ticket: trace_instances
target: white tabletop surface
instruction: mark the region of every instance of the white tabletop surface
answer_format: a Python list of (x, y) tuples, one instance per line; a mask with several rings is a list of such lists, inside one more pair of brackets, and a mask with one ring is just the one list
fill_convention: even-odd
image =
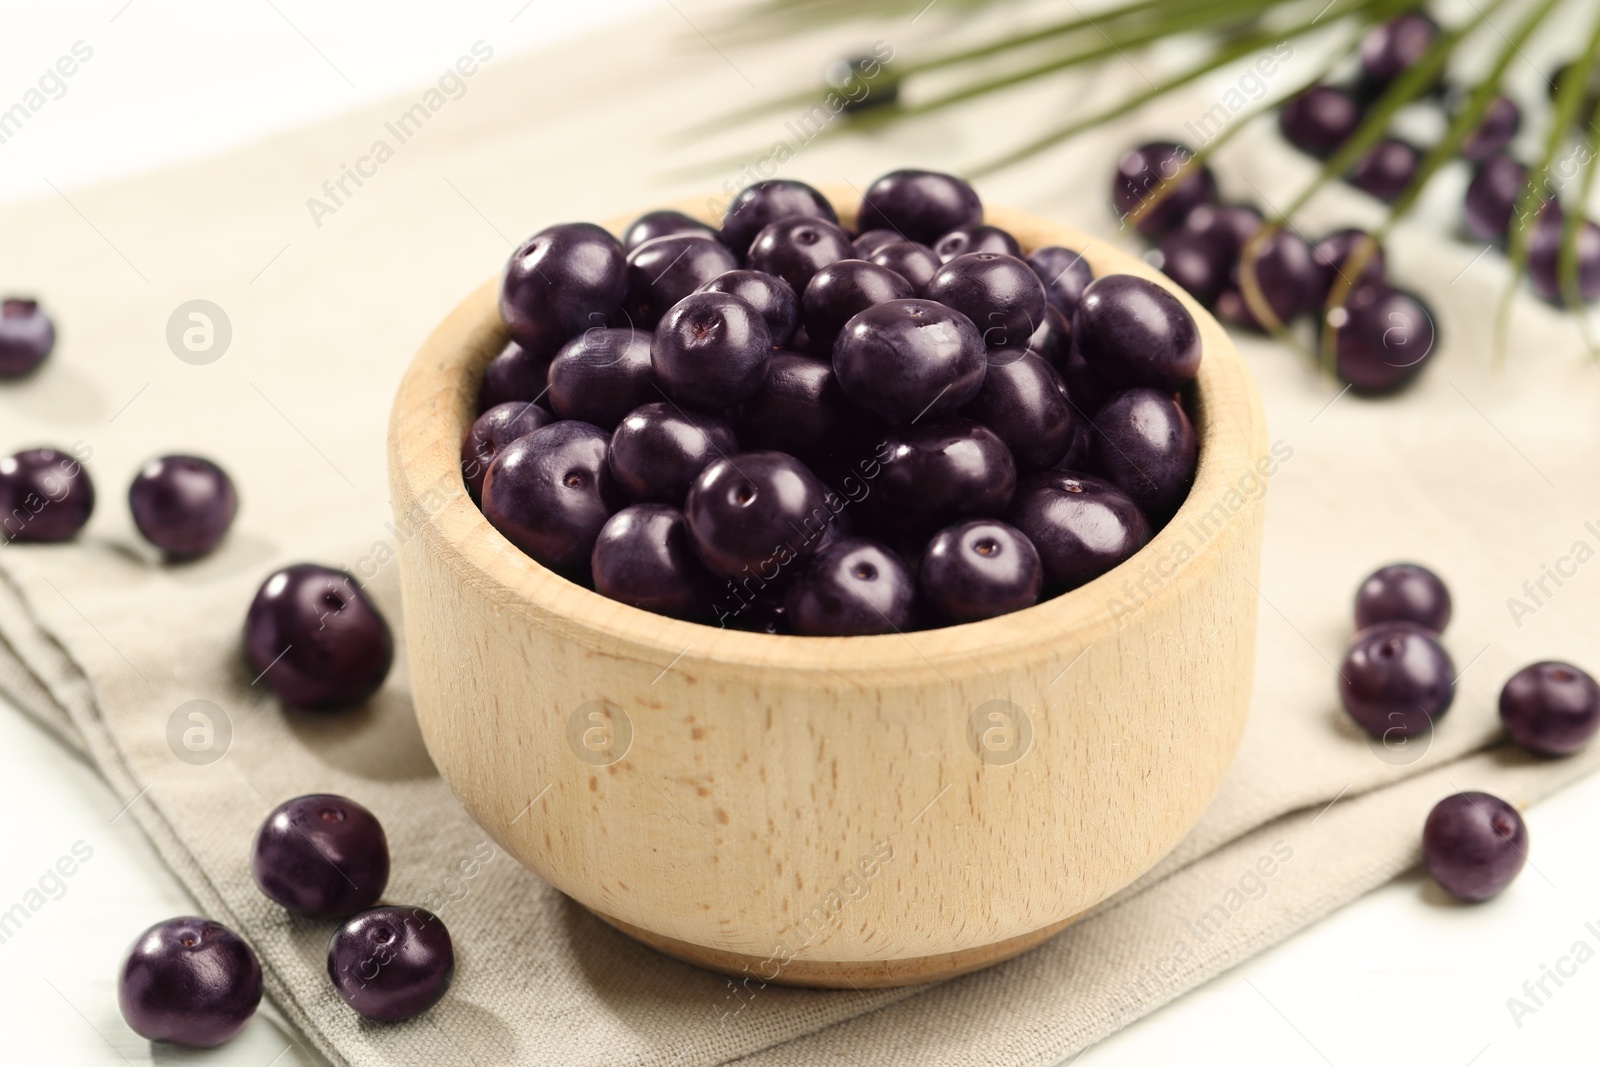
[[(1528, 816), (1534, 865), (1501, 898), (1476, 908), (1452, 905), (1419, 873), (1393, 883), (1087, 1051), (1073, 1062), (1096, 1067), (1165, 1063), (1205, 1067), (1425, 1064), (1443, 1067), (1594, 1063), (1600, 980), (1600, 860), (1591, 813), (1600, 807), (1600, 779), (1591, 779), (1536, 807)], [(21, 136), (0, 147), (0, 201), (37, 195), (46, 179), (63, 188), (202, 154), (368, 102), (429, 76), (439, 64), (439, 42), (475, 38), (491, 27), (507, 51), (537, 47), (668, 0), (588, 0), (580, 5), (520, 0), (348, 0), (340, 5), (297, 0), (5, 0), (0, 9), (0, 98), (16, 92), (77, 40), (96, 46), (95, 66)], [(203, 1064), (290, 1067), (322, 1063), (267, 1004), (239, 1038), (220, 1050), (198, 1053), (154, 1047), (128, 1030), (117, 1011), (114, 973), (133, 935), (155, 920), (194, 911), (194, 903), (91, 769), (0, 698), (0, 809), (5, 815), (0, 861), (0, 911), (37, 884), (41, 875), (78, 842), (93, 850), (59, 895), (0, 946), (0, 1063), (23, 1065)], [(1545, 978), (1537, 1012), (1514, 1018), (1507, 1001)], [(1558, 984), (1545, 969), (1566, 971)]]

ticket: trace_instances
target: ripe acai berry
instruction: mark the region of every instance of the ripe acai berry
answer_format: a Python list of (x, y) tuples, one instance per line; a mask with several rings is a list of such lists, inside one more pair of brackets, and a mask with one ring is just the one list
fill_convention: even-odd
[(1462, 792), (1444, 798), (1431, 809), (1424, 826), (1422, 838), (1424, 860), (1430, 874), (1443, 889), (1465, 902), (1481, 902), (1498, 894), (1514, 880), (1527, 861), (1529, 841), (1525, 822), (1516, 810), (1500, 798), (1481, 792)]
[(965, 314), (930, 300), (904, 298), (875, 305), (850, 318), (834, 345), (832, 363), (842, 390), (852, 401), (894, 423), (932, 420), (955, 411), (973, 398), (981, 387), (986, 367), (985, 345), (979, 330)]
[(685, 509), (691, 539), (701, 559), (713, 573), (730, 578), (754, 575), (771, 582), (781, 570), (816, 553), (831, 530), (838, 503), (830, 492), (799, 460), (780, 452), (744, 452), (712, 462), (698, 477), (688, 493)]
[(0, 380), (20, 378), (29, 374), (48, 358), (55, 344), (55, 328), (50, 318), (34, 300), (20, 297), (8, 297), (0, 301)]
[(225, 471), (209, 460), (194, 456), (172, 455), (151, 460), (141, 469), (129, 489), (130, 510), (138, 531), (171, 559), (193, 559), (211, 552), (227, 533), (236, 514), (238, 502), (235, 487)]
[(803, 316), (808, 336), (812, 342), (830, 352), (834, 341), (849, 319), (870, 307), (892, 300), (910, 299), (913, 295), (912, 284), (903, 277), (888, 268), (862, 260), (848, 259), (826, 266), (813, 275), (802, 297)]
[(1172, 393), (1143, 386), (1121, 392), (1101, 407), (1092, 418), (1090, 465), (1132, 498), (1154, 525), (1160, 526), (1178, 509), (1194, 479), (1198, 454), (1197, 435), (1187, 415)]
[(718, 238), (718, 230), (677, 210), (655, 210), (647, 213), (634, 220), (624, 231), (622, 243), (625, 252), (629, 252), (650, 240), (660, 237), (689, 234), (714, 239)]
[(484, 515), (499, 532), (534, 560), (561, 573), (584, 578), (596, 537), (611, 514), (625, 503), (608, 465), (609, 435), (598, 427), (578, 421), (557, 422), (512, 442), (495, 457), (485, 478), (481, 501)]
[(910, 626), (915, 583), (905, 563), (891, 550), (876, 542), (860, 537), (841, 537), (820, 550), (796, 579), (786, 598), (787, 618), (794, 633), (811, 636), (855, 636), (898, 632)]
[(747, 267), (782, 278), (798, 293), (803, 293), (814, 274), (829, 264), (856, 257), (848, 234), (836, 224), (825, 219), (802, 216), (790, 216), (776, 220), (757, 233), (747, 253)]
[(360, 1016), (380, 1022), (401, 1022), (415, 1017), (439, 1001), (451, 985), (455, 964), (452, 940), (441, 919), (421, 907), (384, 906), (362, 912), (347, 920), (334, 934), (328, 946), (327, 969), (336, 991)]
[(1040, 356), (1025, 350), (1001, 349), (988, 352), (988, 366), (982, 387), (962, 413), (991, 428), (1006, 444), (1020, 469), (1045, 470), (1059, 462), (1072, 442), (1079, 419), (1061, 376)]
[(944, 528), (929, 541), (919, 565), (918, 588), (924, 607), (942, 622), (956, 624), (978, 621), (1022, 609), (1037, 602), (1043, 587), (1043, 567), (1038, 553), (1026, 536), (1012, 526), (994, 519), (979, 519)]
[(1435, 320), (1425, 305), (1414, 295), (1384, 286), (1364, 286), (1353, 291), (1344, 306), (1329, 310), (1326, 320), (1333, 332), (1336, 373), (1358, 394), (1379, 395), (1395, 392), (1415, 379), (1438, 347)]
[(341, 918), (374, 905), (381, 896), (389, 878), (390, 860), (387, 838), (379, 821), (367, 808), (345, 797), (328, 794), (312, 794), (291, 799), (275, 807), (257, 831), (252, 850), (252, 874), (264, 895), (292, 911), (317, 918)]
[(880, 528), (897, 536), (928, 537), (941, 527), (971, 516), (999, 516), (1011, 500), (1017, 479), (1015, 460), (998, 435), (987, 427), (965, 418), (888, 430), (876, 454), (877, 474), (864, 506)]
[(149, 1040), (203, 1048), (217, 1047), (240, 1033), (258, 1007), (262, 992), (262, 971), (253, 949), (223, 925), (199, 917), (182, 917), (158, 923), (141, 933), (127, 951), (119, 973), (118, 1001), (121, 1014), (131, 1029)]
[(703, 620), (713, 612), (715, 582), (700, 562), (691, 543), (684, 514), (676, 507), (659, 504), (638, 504), (620, 510), (607, 521), (596, 541), (590, 564), (596, 591), (612, 599), (660, 614), (692, 620)]
[(649, 332), (677, 302), (713, 280), (739, 267), (736, 256), (723, 244), (692, 233), (657, 238), (637, 247), (628, 254), (626, 267), (627, 289), (621, 324)]
[[(818, 219), (830, 224), (837, 224), (837, 216), (831, 204), (816, 189), (800, 181), (775, 179), (755, 183), (741, 191), (728, 206), (723, 220), (722, 238), (731, 249), (740, 254), (746, 254), (759, 233), (770, 224), (784, 218), (801, 217)], [(862, 229), (872, 228), (862, 219)]]
[(755, 308), (767, 324), (773, 347), (782, 347), (790, 341), (800, 321), (800, 307), (799, 296), (786, 282), (775, 276), (752, 270), (733, 270), (720, 275), (701, 286), (696, 292), (717, 292), (739, 297)]
[(1208, 167), (1188, 165), (1194, 154), (1187, 146), (1173, 142), (1150, 142), (1129, 150), (1119, 159), (1112, 187), (1113, 205), (1119, 216), (1134, 222), (1140, 233), (1157, 235), (1179, 224), (1192, 209), (1215, 198), (1215, 181)]
[(927, 286), (941, 265), (938, 256), (927, 246), (913, 242), (896, 240), (879, 246), (867, 257), (868, 261), (893, 271), (907, 280), (911, 285), (913, 295), (924, 296)]
[(654, 372), (654, 379), (669, 395), (683, 403), (714, 410), (733, 405), (753, 395), (761, 386), (773, 348), (770, 331), (758, 310), (738, 296), (717, 292), (700, 292), (682, 299), (663, 317), (645, 354)]
[(568, 339), (585, 328), (604, 325), (627, 291), (627, 270), (622, 247), (612, 235), (600, 227), (585, 222), (550, 226), (527, 240), (512, 253), (502, 277), (499, 301), (500, 314), (512, 338), (536, 355), (551, 355)]
[(473, 501), (480, 501), (483, 482), (489, 467), (498, 453), (513, 441), (555, 421), (555, 417), (542, 407), (527, 401), (509, 401), (487, 409), (475, 420), (464, 437), (460, 452), (463, 477)]
[(1411, 622), (1437, 634), (1442, 633), (1451, 618), (1452, 600), (1447, 587), (1433, 571), (1415, 563), (1396, 563), (1379, 568), (1362, 582), (1355, 597), (1354, 616), (1356, 630), (1363, 630), (1384, 622)]
[(640, 406), (624, 418), (612, 435), (607, 461), (617, 484), (632, 501), (681, 505), (695, 477), (713, 460), (740, 450), (732, 428), (720, 417), (683, 408), (670, 402), (654, 402)]
[(926, 287), (927, 297), (963, 314), (977, 326), (986, 348), (997, 349), (1012, 347), (1022, 348), (1043, 321), (1047, 303), (1044, 284), (1027, 264), (1015, 256), (992, 252), (976, 252), (955, 257), (944, 263)]
[(1004, 518), (1033, 544), (1041, 559), (1047, 591), (1062, 592), (1084, 585), (1132, 556), (1150, 540), (1150, 526), (1137, 504), (1118, 487), (1104, 479), (1070, 471), (1054, 470), (1031, 476), (1019, 485)]
[(1044, 285), (1048, 303), (1070, 319), (1084, 290), (1093, 279), (1092, 269), (1081, 252), (1058, 246), (1046, 246), (1032, 251), (1025, 260)]
[(1106, 381), (1125, 387), (1143, 385), (1172, 391), (1197, 375), (1201, 356), (1200, 334), (1192, 316), (1170, 292), (1155, 283), (1133, 275), (1109, 275), (1093, 281), (1085, 290), (1073, 319), (1074, 342), (1089, 366)]
[(1020, 257), (1022, 253), (1020, 246), (1014, 237), (1006, 231), (994, 226), (978, 223), (957, 228), (942, 236), (931, 247), (942, 263), (947, 263), (961, 255), (983, 252)]
[(1600, 687), (1588, 673), (1568, 663), (1547, 661), (1530, 665), (1517, 672), (1505, 684), (1499, 698), (1499, 715), (1508, 735), (1517, 745), (1537, 754), (1551, 757), (1570, 755), (1586, 746), (1600, 727)]
[(287, 705), (320, 711), (358, 703), (372, 695), (382, 685), (393, 661), (393, 640), (387, 622), (348, 573), (306, 562), (281, 569), (267, 578), (251, 603), (245, 622), (245, 649), (251, 671)]
[(1359, 632), (1339, 670), (1339, 692), (1346, 711), (1368, 734), (1387, 740), (1409, 737), (1428, 731), (1450, 708), (1455, 691), (1453, 663), (1432, 632), (1411, 622), (1385, 622)]
[(480, 414), (499, 404), (515, 401), (526, 403), (543, 401), (547, 387), (549, 367), (556, 351), (537, 356), (512, 340), (486, 366), (479, 391), (476, 410)]
[(1284, 105), (1279, 114), (1279, 127), (1286, 140), (1303, 151), (1319, 158), (1329, 157), (1348, 140), (1360, 123), (1360, 111), (1354, 99), (1344, 90), (1328, 85), (1317, 85), (1303, 91)]
[(610, 431), (629, 411), (660, 396), (655, 387), (652, 364), (652, 334), (643, 329), (598, 327), (585, 330), (564, 345), (549, 366), (546, 403), (561, 419), (580, 420)]
[(34, 448), (0, 459), (0, 540), (41, 543), (71, 540), (87, 522), (94, 508), (95, 497), (93, 484), (86, 470), (73, 455), (50, 448)]
[(982, 222), (983, 211), (980, 199), (968, 183), (949, 174), (910, 169), (891, 172), (873, 182), (864, 193), (857, 221), (861, 230), (888, 229), (900, 234), (904, 239), (930, 246), (945, 234), (964, 226)]

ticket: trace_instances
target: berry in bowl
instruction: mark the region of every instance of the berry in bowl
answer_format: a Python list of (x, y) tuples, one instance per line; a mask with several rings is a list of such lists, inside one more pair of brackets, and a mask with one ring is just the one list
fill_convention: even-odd
[(427, 341), (400, 385), (388, 441), (416, 710), (432, 757), (466, 808), (509, 853), (611, 925), (671, 955), (763, 981), (824, 986), (900, 985), (971, 971), (1032, 947), (1148, 870), (1194, 825), (1220, 784), (1242, 732), (1252, 674), (1262, 497), (1275, 465), (1255, 388), (1219, 325), (1172, 283), (1131, 256), (1043, 219), (987, 205), (952, 176), (897, 171), (868, 188), (863, 209), (848, 192), (773, 181), (742, 192), (724, 213), (690, 202), (599, 226), (553, 225), (519, 247), (503, 274), (466, 299)]

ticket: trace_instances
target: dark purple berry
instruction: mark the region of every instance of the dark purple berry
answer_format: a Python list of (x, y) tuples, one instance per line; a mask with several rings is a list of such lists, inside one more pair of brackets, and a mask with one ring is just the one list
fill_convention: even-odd
[(1279, 125), (1285, 139), (1298, 148), (1318, 158), (1326, 158), (1334, 154), (1353, 134), (1361, 120), (1360, 110), (1350, 93), (1330, 85), (1316, 85), (1304, 91), (1286, 103), (1280, 111)]
[(659, 401), (639, 406), (621, 421), (611, 437), (608, 464), (618, 486), (634, 501), (681, 506), (693, 479), (715, 459), (738, 451), (738, 443), (731, 427), (722, 418)]
[(55, 343), (55, 328), (50, 318), (33, 299), (8, 297), (0, 301), (0, 379), (20, 378), (32, 372), (50, 355)]
[(464, 437), (460, 452), (460, 458), (464, 480), (475, 503), (481, 500), (482, 485), (489, 467), (498, 453), (513, 441), (555, 421), (555, 417), (542, 407), (528, 402), (510, 401), (495, 406), (487, 410), (476, 419)]
[(691, 543), (684, 514), (676, 507), (653, 503), (630, 506), (619, 511), (606, 522), (595, 543), (591, 564), (595, 590), (607, 597), (652, 612), (692, 620), (709, 617), (714, 602), (715, 582), (698, 558)]
[(716, 229), (682, 212), (674, 210), (655, 210), (647, 213), (634, 220), (623, 233), (622, 244), (625, 252), (630, 252), (650, 240), (663, 236), (694, 235), (717, 240), (718, 234)]
[(1037, 602), (1042, 591), (1044, 570), (1037, 550), (1024, 534), (1006, 523), (990, 519), (979, 519), (944, 528), (929, 541), (919, 565), (918, 588), (922, 603), (932, 616), (947, 624), (974, 622), (1019, 610)]
[[(1337, 282), (1343, 293), (1348, 294), (1358, 287), (1385, 284), (1385, 260), (1383, 249), (1365, 232), (1355, 229), (1340, 229), (1329, 234), (1312, 247), (1312, 261), (1318, 278), (1310, 304), (1313, 309), (1325, 306)], [(1361, 265), (1357, 267), (1358, 251)]]
[(1041, 357), (1028, 350), (998, 349), (988, 352), (988, 366), (982, 388), (962, 413), (992, 429), (1004, 442), (1022, 471), (1049, 469), (1059, 462), (1073, 439), (1077, 418), (1061, 376)]
[(852, 636), (901, 632), (911, 624), (915, 584), (911, 573), (899, 556), (879, 543), (860, 537), (841, 537), (820, 550), (793, 583), (786, 596), (786, 615), (793, 632), (805, 636)]
[(1083, 291), (1093, 279), (1092, 269), (1082, 253), (1059, 246), (1049, 246), (1032, 250), (1025, 261), (1044, 285), (1048, 303), (1070, 319), (1076, 308)]
[(966, 419), (952, 420), (890, 432), (878, 448), (876, 477), (867, 480), (870, 492), (863, 503), (875, 526), (892, 538), (927, 536), (946, 525), (973, 516), (999, 516), (1009, 503), (1016, 485), (1016, 463), (1001, 439), (991, 429)]
[(987, 348), (1025, 347), (1029, 338), (1043, 321), (1047, 304), (1044, 284), (1027, 264), (1014, 256), (990, 252), (977, 252), (955, 257), (944, 264), (927, 285), (927, 297), (963, 314), (977, 326)]
[(93, 485), (86, 469), (70, 454), (50, 448), (34, 448), (0, 460), (0, 532), (5, 540), (40, 543), (70, 541), (87, 522), (93, 510), (95, 499)]
[(1473, 235), (1485, 241), (1498, 241), (1505, 237), (1517, 199), (1527, 178), (1527, 168), (1505, 155), (1494, 155), (1479, 165), (1465, 192), (1464, 217), (1466, 226)]
[(1132, 222), (1142, 234), (1155, 235), (1177, 226), (1194, 207), (1215, 199), (1215, 181), (1206, 165), (1184, 167), (1195, 153), (1185, 145), (1172, 142), (1149, 142), (1124, 153), (1119, 160), (1112, 188), (1114, 207), (1120, 217)]
[[(1539, 295), (1551, 303), (1561, 303), (1564, 299), (1560, 249), (1564, 235), (1564, 213), (1558, 202), (1550, 201), (1543, 205), (1529, 233), (1526, 248), (1526, 264), (1529, 277)], [(1577, 297), (1586, 303), (1600, 297), (1600, 226), (1585, 218), (1579, 222), (1575, 232), (1574, 263), (1576, 270)]]
[(867, 257), (868, 261), (893, 271), (910, 283), (913, 294), (920, 296), (924, 294), (929, 283), (940, 267), (940, 260), (927, 246), (907, 241), (895, 241), (878, 247)]
[(652, 333), (634, 328), (603, 328), (588, 329), (563, 346), (550, 365), (547, 403), (560, 419), (585, 421), (610, 431), (629, 411), (661, 395), (656, 391), (652, 363)]
[[(775, 179), (755, 183), (741, 191), (730, 204), (724, 217), (722, 229), (723, 239), (737, 253), (744, 254), (750, 249), (757, 235), (771, 223), (796, 216), (821, 220), (830, 224), (837, 224), (837, 216), (832, 206), (822, 194), (812, 187), (799, 181)], [(797, 292), (803, 290), (803, 284), (795, 285), (791, 282)], [(862, 228), (871, 228), (863, 221)]]
[(748, 449), (787, 452), (814, 466), (836, 461), (852, 464), (870, 457), (873, 441), (869, 439), (877, 420), (850, 402), (839, 385), (831, 364), (782, 350), (771, 357), (765, 381), (755, 395), (745, 402), (739, 425), (740, 440)]
[(1327, 322), (1333, 327), (1336, 371), (1360, 395), (1383, 395), (1397, 391), (1414, 380), (1437, 347), (1437, 329), (1430, 311), (1418, 298), (1402, 291), (1380, 286), (1368, 286), (1357, 289), (1342, 307), (1328, 311)]
[(1059, 370), (1066, 364), (1072, 349), (1071, 320), (1053, 305), (1047, 305), (1045, 315), (1039, 327), (1027, 340), (1027, 348), (1038, 355)]
[(1354, 620), (1357, 631), (1385, 622), (1411, 622), (1437, 634), (1442, 633), (1451, 618), (1452, 599), (1443, 581), (1431, 570), (1413, 563), (1398, 563), (1382, 567), (1366, 578), (1358, 589), (1354, 606)]
[(1145, 385), (1174, 391), (1197, 374), (1202, 356), (1198, 329), (1191, 315), (1173, 295), (1156, 283), (1128, 274), (1112, 274), (1095, 280), (1085, 291), (1073, 319), (1073, 340), (1089, 366), (1106, 381), (1122, 386)]
[(1470, 162), (1481, 162), (1502, 151), (1512, 141), (1520, 126), (1520, 109), (1508, 96), (1498, 96), (1490, 101), (1478, 127), (1463, 140), (1460, 153)]
[(714, 279), (738, 267), (735, 255), (719, 242), (690, 233), (659, 238), (641, 245), (628, 253), (626, 273), (628, 285), (624, 310), (627, 320), (623, 325), (649, 331), (676, 304)]
[(1386, 138), (1377, 142), (1360, 157), (1352, 167), (1349, 176), (1352, 184), (1380, 200), (1387, 202), (1394, 200), (1408, 187), (1417, 171), (1419, 160), (1418, 151), (1406, 142), (1393, 138)]
[(326, 710), (363, 702), (381, 687), (393, 661), (393, 639), (386, 620), (347, 572), (313, 564), (301, 563), (278, 570), (265, 581), (251, 603), (245, 622), (245, 649), (251, 672), (289, 706), (311, 710)]
[(327, 970), (337, 992), (360, 1016), (380, 1022), (401, 1022), (419, 1015), (441, 999), (450, 986), (455, 966), (453, 946), (448, 930), (438, 917), (421, 907), (384, 906), (365, 911), (350, 918), (334, 933), (328, 948)]
[(716, 409), (736, 404), (754, 394), (764, 379), (773, 348), (770, 331), (760, 312), (742, 298), (719, 292), (703, 292), (686, 297), (667, 312), (656, 329), (652, 351), (655, 379), (669, 395), (687, 404)]
[(1021, 258), (1021, 247), (1013, 236), (1000, 228), (980, 223), (957, 228), (941, 236), (931, 247), (941, 262), (946, 263), (962, 255), (984, 252)]
[(1527, 861), (1529, 840), (1525, 822), (1516, 810), (1500, 798), (1481, 792), (1462, 792), (1447, 797), (1437, 803), (1427, 816), (1422, 835), (1423, 855), (1429, 873), (1443, 889), (1465, 902), (1480, 902), (1496, 896), (1514, 880)]
[(1545, 661), (1521, 669), (1506, 682), (1499, 697), (1499, 714), (1508, 735), (1514, 743), (1535, 754), (1553, 757), (1570, 755), (1585, 747), (1600, 727), (1600, 689), (1593, 677), (1578, 667), (1563, 662)]
[[(1235, 322), (1253, 329), (1266, 329), (1266, 322), (1246, 296), (1243, 279), (1246, 262), (1253, 265), (1253, 275), (1261, 296), (1279, 326), (1314, 308), (1320, 277), (1309, 246), (1297, 233), (1284, 229), (1277, 229), (1263, 235), (1244, 249), (1234, 277), (1217, 300), (1218, 311)], [(1233, 299), (1225, 301), (1221, 297), (1231, 295)]]
[(548, 370), (556, 350), (543, 355), (535, 355), (514, 341), (509, 341), (501, 352), (487, 364), (478, 394), (477, 410), (480, 414), (497, 405), (513, 401), (538, 402), (544, 399), (548, 382)]
[(685, 508), (691, 538), (702, 561), (716, 574), (730, 578), (754, 576), (770, 583), (782, 569), (815, 553), (832, 526), (839, 501), (802, 462), (782, 452), (746, 452), (713, 461), (697, 478), (688, 495)]
[(1141, 386), (1118, 394), (1094, 415), (1090, 465), (1125, 492), (1157, 527), (1174, 513), (1187, 494), (1195, 474), (1198, 452), (1197, 437), (1188, 417), (1172, 393)]
[(1204, 306), (1210, 306), (1227, 283), (1234, 264), (1226, 249), (1226, 245), (1209, 235), (1180, 227), (1161, 236), (1157, 250), (1146, 258)]
[(1086, 429), (1088, 417), (1102, 406), (1118, 390), (1095, 368), (1090, 366), (1076, 343), (1069, 343), (1064, 358), (1054, 364), (1067, 386), (1069, 399), (1072, 403), (1076, 412), (1083, 417), (1080, 422)]
[(1020, 484), (1005, 517), (1035, 546), (1043, 565), (1046, 587), (1054, 594), (1084, 585), (1130, 557), (1150, 540), (1151, 527), (1136, 503), (1110, 481), (1075, 472), (1057, 470), (1035, 475)]
[(549, 226), (520, 245), (509, 259), (502, 278), (499, 300), (500, 315), (513, 339), (538, 356), (550, 355), (583, 329), (604, 324), (627, 292), (626, 264), (621, 246), (609, 232), (588, 222)]
[(780, 348), (790, 342), (800, 321), (800, 303), (798, 295), (785, 281), (773, 275), (751, 270), (734, 270), (718, 276), (700, 287), (697, 292), (717, 292), (739, 297), (756, 309), (767, 325), (773, 347)]
[(129, 489), (129, 503), (133, 519), (142, 536), (172, 559), (191, 559), (208, 554), (221, 542), (231, 525), (237, 511), (237, 493), (229, 476), (215, 463), (197, 456), (169, 455), (151, 461), (142, 468)]
[(834, 223), (825, 219), (802, 216), (791, 216), (771, 223), (757, 234), (747, 253), (747, 264), (750, 268), (778, 276), (788, 283), (796, 293), (803, 293), (812, 276), (824, 266), (856, 256), (847, 233)]
[(874, 252), (888, 244), (904, 242), (905, 238), (892, 229), (882, 228), (864, 231), (853, 239), (852, 245), (856, 258), (869, 259)]
[(609, 516), (624, 504), (621, 492), (612, 477), (608, 463), (609, 435), (593, 424), (563, 420), (513, 441), (496, 456), (487, 473), (482, 494), (482, 511), (490, 523), (513, 544), (541, 564), (564, 574), (582, 576), (586, 571), (596, 537)]
[(390, 876), (390, 858), (387, 838), (379, 821), (367, 808), (345, 797), (329, 794), (312, 794), (288, 800), (274, 808), (262, 824), (254, 840), (251, 863), (256, 884), (267, 897), (291, 911), (317, 918), (341, 918), (372, 906), (381, 896)]
[(1263, 224), (1263, 218), (1259, 210), (1249, 205), (1241, 204), (1202, 204), (1189, 213), (1182, 225), (1183, 230), (1205, 236), (1214, 248), (1224, 256), (1230, 264), (1235, 261), (1246, 244)]
[(121, 1014), (131, 1029), (148, 1040), (210, 1049), (228, 1041), (242, 1030), (258, 1007), (262, 992), (262, 971), (251, 947), (225, 926), (199, 917), (169, 919), (147, 929), (132, 943), (119, 970), (118, 999)]
[(968, 183), (949, 174), (918, 170), (898, 170), (880, 177), (865, 192), (856, 223), (863, 231), (881, 228), (893, 230), (907, 240), (929, 245), (956, 228), (983, 221), (983, 211), (980, 199)]
[(802, 297), (802, 307), (808, 336), (812, 343), (830, 349), (846, 323), (857, 314), (872, 306), (894, 300), (910, 299), (913, 295), (912, 283), (890, 269), (863, 260), (846, 259), (822, 268), (811, 279)]
[(1429, 49), (1440, 32), (1437, 23), (1421, 12), (1406, 12), (1370, 30), (1362, 41), (1359, 51), (1363, 74), (1368, 81), (1377, 86), (1385, 85), (1415, 64)]
[(840, 386), (850, 400), (896, 424), (932, 420), (959, 409), (978, 393), (986, 370), (985, 344), (979, 330), (965, 314), (930, 300), (908, 299), (878, 304), (852, 317), (834, 345), (832, 362)]
[(1448, 711), (1453, 700), (1455, 671), (1451, 660), (1433, 633), (1410, 622), (1380, 623), (1358, 633), (1339, 670), (1339, 691), (1344, 707), (1354, 720), (1372, 736), (1386, 740), (1409, 737), (1425, 732)]

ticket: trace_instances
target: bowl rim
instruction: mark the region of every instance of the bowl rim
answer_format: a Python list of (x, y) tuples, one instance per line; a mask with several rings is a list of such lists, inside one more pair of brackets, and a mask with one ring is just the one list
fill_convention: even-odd
[[(1118, 593), (1143, 565), (1178, 556), (1152, 592), (1129, 611), (1144, 611), (1182, 595), (1201, 560), (1229, 540), (1218, 533), (1182, 554), (1180, 538), (1196, 518), (1232, 493), (1268, 453), (1264, 410), (1251, 376), (1227, 334), (1211, 315), (1164, 275), (1110, 241), (1013, 208), (985, 206), (985, 221), (1011, 231), (1026, 252), (1052, 243), (1080, 251), (1097, 278), (1107, 273), (1132, 273), (1160, 284), (1182, 302), (1200, 329), (1203, 355), (1199, 375), (1187, 394), (1200, 448), (1195, 481), (1173, 518), (1128, 560), (1084, 585), (1020, 611), (973, 623), (902, 633), (849, 637), (811, 637), (754, 633), (676, 619), (614, 601), (554, 573), (521, 552), (492, 527), (461, 484), (459, 444), (475, 414), (476, 393), (484, 366), (508, 341), (497, 312), (498, 274), (474, 290), (429, 336), (408, 367), (397, 390), (389, 426), (389, 474), (397, 523), (406, 527), (399, 551), (421, 539), (457, 580), (484, 597), (493, 611), (516, 614), (607, 656), (623, 656), (668, 670), (715, 664), (809, 675), (867, 672), (873, 681), (946, 679), (951, 669), (993, 670), (995, 656), (1046, 654), (1065, 661), (1120, 625)], [(848, 228), (854, 221), (857, 196), (852, 187), (821, 186)], [(711, 199), (684, 199), (663, 206), (715, 224)], [(637, 214), (608, 219), (605, 228), (618, 235)], [(1232, 515), (1239, 520), (1251, 509), (1241, 506)]]

